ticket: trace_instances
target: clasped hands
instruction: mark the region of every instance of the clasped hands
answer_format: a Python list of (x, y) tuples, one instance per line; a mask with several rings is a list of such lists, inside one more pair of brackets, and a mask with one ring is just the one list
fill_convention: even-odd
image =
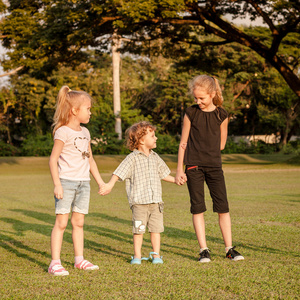
[(185, 184), (186, 180), (187, 182), (187, 177), (185, 173), (184, 172), (180, 172), (178, 173), (177, 171), (175, 178), (175, 182), (177, 185), (181, 185)]
[(99, 187), (98, 195), (99, 194), (102, 196), (108, 195), (111, 192), (112, 188), (109, 183), (105, 183), (103, 184), (100, 186)]

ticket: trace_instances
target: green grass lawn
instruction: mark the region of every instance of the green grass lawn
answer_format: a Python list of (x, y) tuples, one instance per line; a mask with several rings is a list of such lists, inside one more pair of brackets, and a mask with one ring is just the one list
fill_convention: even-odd
[[(233, 262), (224, 259), (225, 251), (217, 221), (217, 215), (212, 212), (211, 201), (207, 193), (206, 229), (208, 245), (212, 252), (212, 261), (208, 264), (197, 263), (199, 249), (193, 228), (189, 211), (189, 199), (187, 187), (163, 182), (163, 196), (165, 204), (165, 231), (162, 235), (162, 244), (161, 251), (164, 261), (164, 265), (154, 265), (145, 261), (139, 266), (130, 265), (130, 258), (133, 253), (131, 226), (131, 213), (126, 197), (124, 183), (117, 183), (110, 195), (101, 198), (97, 193), (96, 183), (92, 180), (90, 212), (85, 221), (85, 257), (100, 267), (98, 271), (84, 272), (73, 268), (73, 250), (70, 225), (66, 230), (62, 249), (62, 262), (71, 275), (60, 278), (49, 275), (47, 269), (50, 262), (50, 235), (55, 220), (52, 182), (48, 168), (48, 158), (0, 158), (0, 299), (202, 299), (300, 299), (300, 165), (283, 163), (290, 157), (286, 156), (224, 155), (223, 160), (231, 213), (234, 245), (245, 257), (245, 261)], [(105, 181), (109, 180), (111, 173), (124, 156), (97, 156), (96, 161)], [(176, 166), (176, 156), (164, 155), (163, 157), (174, 174)], [(147, 233), (144, 238), (143, 256), (148, 256), (151, 249), (150, 237)]]

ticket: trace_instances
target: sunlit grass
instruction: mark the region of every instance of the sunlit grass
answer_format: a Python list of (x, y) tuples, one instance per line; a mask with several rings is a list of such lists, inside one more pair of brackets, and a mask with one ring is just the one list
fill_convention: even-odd
[[(117, 183), (111, 194), (105, 197), (99, 197), (95, 183), (92, 179), (92, 187), (90, 213), (86, 218), (85, 231), (85, 257), (98, 265), (101, 270), (87, 273), (73, 269), (73, 250), (70, 224), (65, 233), (61, 259), (71, 275), (63, 278), (56, 278), (46, 273), (50, 260), (50, 234), (55, 220), (52, 182), (48, 168), (48, 158), (0, 158), (0, 272), (0, 299), (214, 299), (298, 299), (300, 292), (299, 286), (300, 272), (299, 260), (300, 256), (300, 166), (284, 164), (284, 157), (272, 160), (268, 157), (242, 156), (230, 156), (230, 162), (224, 164), (233, 228), (234, 243), (245, 257), (245, 261), (234, 263), (224, 259), (224, 247), (217, 220), (217, 215), (213, 213), (210, 199), (207, 195), (206, 229), (208, 244), (212, 252), (212, 262), (208, 264), (198, 264), (197, 259), (199, 250), (192, 225), (187, 187), (179, 187), (163, 181), (163, 195), (165, 203), (165, 231), (162, 235), (162, 250), (164, 264), (158, 266), (145, 261), (141, 266), (132, 266), (128, 263), (133, 252), (131, 226), (131, 213), (125, 194), (124, 183)], [(111, 173), (124, 156), (101, 156), (96, 158), (100, 170), (105, 180), (109, 180)], [(143, 256), (148, 256), (151, 249), (150, 236), (146, 233), (143, 248)], [(174, 174), (176, 167), (176, 156), (163, 156)]]

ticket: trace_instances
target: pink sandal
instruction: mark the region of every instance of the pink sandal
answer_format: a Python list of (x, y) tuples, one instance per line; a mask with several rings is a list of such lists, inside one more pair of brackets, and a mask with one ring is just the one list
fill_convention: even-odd
[(64, 276), (69, 275), (69, 272), (65, 270), (65, 268), (60, 264), (54, 264), (54, 265), (48, 268), (48, 273), (49, 273), (55, 276)]
[(77, 264), (74, 264), (74, 267), (78, 269), (87, 270), (95, 270), (100, 268), (96, 265), (94, 265), (88, 261), (84, 259), (84, 260)]

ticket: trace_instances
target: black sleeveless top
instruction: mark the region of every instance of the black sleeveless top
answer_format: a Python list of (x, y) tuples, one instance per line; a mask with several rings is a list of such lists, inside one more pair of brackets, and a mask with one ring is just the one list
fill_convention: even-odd
[(225, 109), (221, 107), (216, 107), (215, 111), (208, 112), (202, 111), (199, 106), (196, 104), (186, 109), (186, 114), (190, 121), (191, 125), (187, 146), (185, 151), (184, 160), (185, 165), (201, 166), (206, 167), (222, 167), (220, 144), (221, 142), (220, 127), (221, 123), (228, 117), (228, 115)]

